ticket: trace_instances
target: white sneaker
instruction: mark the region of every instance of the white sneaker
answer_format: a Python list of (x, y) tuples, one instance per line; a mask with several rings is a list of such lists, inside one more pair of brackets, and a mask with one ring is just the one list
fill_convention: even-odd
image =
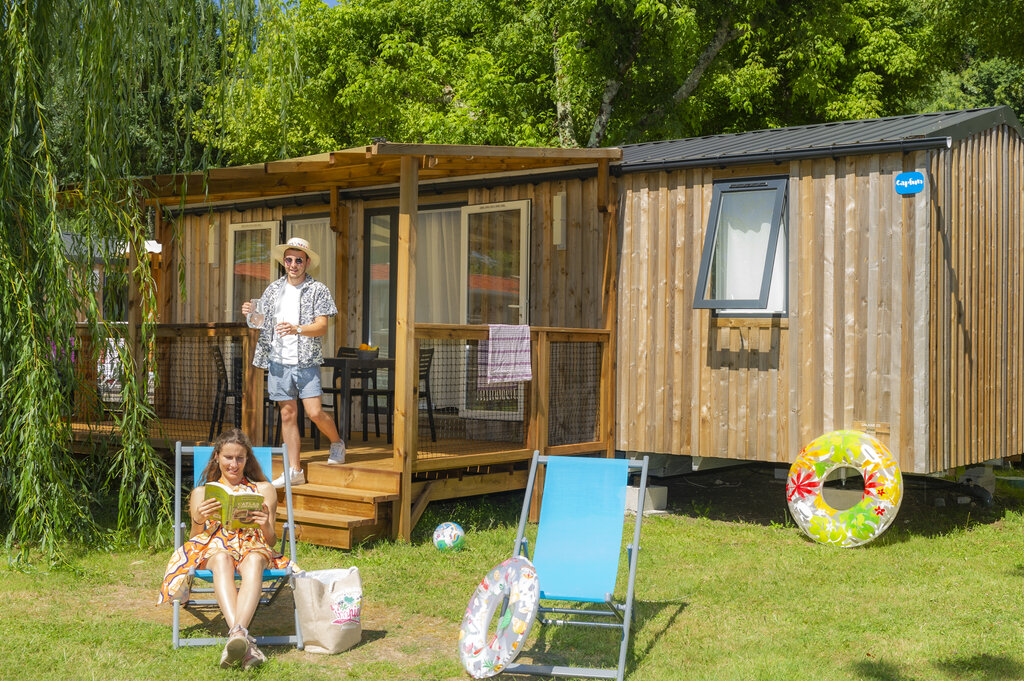
[[(291, 486), (301, 485), (306, 483), (304, 471), (301, 469), (290, 469)], [(284, 472), (282, 474), (271, 482), (274, 487), (279, 489), (285, 486)]]
[(329, 456), (327, 460), (327, 464), (340, 464), (344, 463), (346, 454), (346, 447), (344, 441), (340, 441), (331, 443)]

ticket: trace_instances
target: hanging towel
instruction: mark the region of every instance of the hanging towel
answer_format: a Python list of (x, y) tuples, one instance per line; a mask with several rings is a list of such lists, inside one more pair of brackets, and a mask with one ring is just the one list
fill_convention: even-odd
[(480, 339), (477, 346), (477, 381), (476, 386), (478, 399), (489, 402), (515, 400), (518, 392), (519, 383), (490, 383), (488, 379), (488, 371), (489, 341)]
[(489, 337), (486, 355), (487, 385), (511, 383), (532, 380), (532, 372), (530, 338), (530, 327), (526, 325), (513, 325), (491, 324), (489, 328)]

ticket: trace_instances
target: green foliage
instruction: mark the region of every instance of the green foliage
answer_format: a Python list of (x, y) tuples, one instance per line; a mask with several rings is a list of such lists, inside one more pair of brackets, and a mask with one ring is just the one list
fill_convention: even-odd
[(0, 116), (6, 123), (0, 148), (0, 342), (0, 523), (16, 561), (38, 548), (52, 561), (63, 561), (70, 543), (95, 542), (102, 536), (95, 518), (116, 498), (116, 540), (148, 543), (170, 514), (169, 473), (148, 442), (152, 413), (145, 400), (151, 369), (155, 293), (147, 259), (141, 257), (127, 274), (126, 286), (138, 292), (139, 309), (132, 311), (143, 322), (137, 345), (122, 342), (122, 411), (115, 416), (124, 444), (112, 457), (73, 456), (69, 417), (74, 400), (95, 401), (84, 384), (75, 385), (73, 364), (95, 362), (77, 337), (76, 321), (85, 319), (92, 354), (125, 331), (103, 322), (93, 282), (93, 267), (114, 272), (123, 267), (125, 250), (142, 254), (149, 229), (142, 204), (125, 178), (139, 172), (193, 168), (197, 163), (191, 112), (207, 89), (212, 65), (229, 68), (230, 52), (219, 48), (220, 36), (252, 35), (257, 17), (251, 0), (135, 0), (113, 3), (103, 0), (13, 0), (0, 6)]
[(929, 46), (941, 68), (931, 80), (931, 86), (915, 105), (922, 111), (934, 111), (1006, 105), (1012, 107), (1019, 119), (1024, 118), (1024, 4), (1013, 0), (983, 0), (976, 2), (961, 0), (931, 0), (926, 6), (933, 26)]
[(1019, 119), (1024, 119), (1024, 63), (1000, 57), (990, 59), (972, 60), (960, 71), (946, 71), (942, 73), (928, 99), (921, 103), (921, 111), (938, 111), (1006, 105), (1014, 110)]
[[(801, 3), (783, 0), (753, 0), (724, 4), (703, 1), (621, 0), (352, 0), (329, 8), (317, 0), (304, 0), (261, 27), (246, 76), (227, 74), (239, 96), (231, 102), (207, 97), (199, 139), (220, 146), (234, 163), (254, 162), (367, 144), (372, 137), (414, 142), (532, 145), (547, 144), (589, 145), (630, 142), (904, 112), (925, 83), (921, 76), (932, 60), (925, 50), (931, 24), (910, 0)], [(295, 45), (301, 86), (285, 96), (277, 83), (282, 41)]]

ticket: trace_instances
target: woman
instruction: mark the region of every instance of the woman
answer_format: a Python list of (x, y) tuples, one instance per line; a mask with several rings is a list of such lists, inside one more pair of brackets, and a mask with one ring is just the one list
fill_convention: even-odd
[[(272, 548), (276, 538), (274, 523), (277, 503), (276, 490), (267, 480), (253, 454), (250, 440), (240, 429), (233, 429), (222, 434), (216, 441), (213, 453), (201, 479), (207, 482), (217, 481), (236, 490), (240, 488), (261, 494), (265, 500), (262, 510), (251, 512), (250, 518), (256, 522), (257, 527), (231, 530), (222, 526), (220, 519), (221, 504), (218, 499), (205, 499), (205, 485), (197, 486), (190, 495), (189, 509), (192, 521), (191, 538), (178, 548), (169, 562), (162, 585), (158, 603), (170, 602), (177, 598), (186, 603), (189, 595), (188, 573), (191, 568), (212, 570), (215, 597), (229, 627), (229, 636), (221, 656), (220, 667), (227, 668), (239, 661), (245, 670), (262, 664), (266, 658), (246, 631), (261, 597), (262, 575), (265, 568), (280, 569), (288, 566), (289, 560)], [(240, 587), (235, 586), (235, 571), (242, 577)]]

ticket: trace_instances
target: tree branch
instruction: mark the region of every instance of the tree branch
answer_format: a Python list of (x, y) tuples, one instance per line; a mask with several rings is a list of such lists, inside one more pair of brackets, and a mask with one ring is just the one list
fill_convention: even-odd
[[(731, 27), (732, 19), (731, 13), (723, 16), (713, 37), (698, 58), (694, 66), (681, 86), (672, 96), (672, 105), (677, 106), (684, 100), (689, 97), (696, 88), (705, 72), (726, 44), (742, 36), (745, 31)], [(665, 116), (665, 107), (661, 105), (652, 110), (639, 124), (641, 128), (649, 127)]]

